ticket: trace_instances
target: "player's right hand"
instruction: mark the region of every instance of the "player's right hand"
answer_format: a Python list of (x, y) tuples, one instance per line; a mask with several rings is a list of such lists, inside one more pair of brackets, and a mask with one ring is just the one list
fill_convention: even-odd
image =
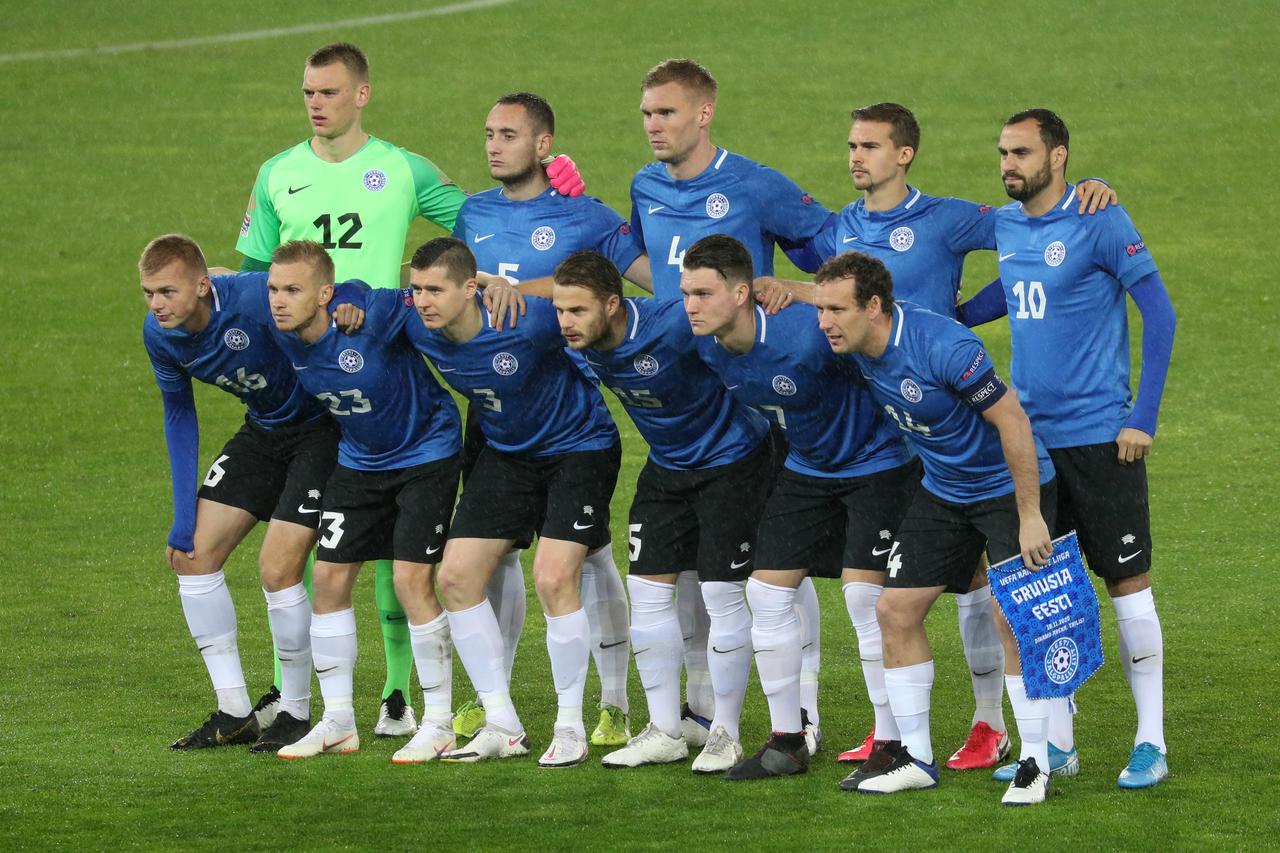
[(504, 277), (483, 273), (477, 273), (477, 278), (484, 287), (482, 295), (483, 302), (492, 317), (495, 331), (502, 331), (509, 321), (511, 327), (518, 326), (518, 317), (523, 315), (526, 310), (524, 298), (520, 291)]
[(1038, 571), (1046, 565), (1053, 549), (1052, 542), (1047, 526), (1041, 514), (1037, 512), (1032, 515), (1020, 519), (1019, 543), (1024, 566), (1031, 571)]
[(763, 305), (767, 314), (772, 315), (777, 313), (791, 303), (794, 297), (793, 291), (777, 279), (771, 276), (760, 276), (753, 280), (753, 291), (756, 301)]
[(1140, 460), (1150, 453), (1153, 442), (1153, 437), (1142, 430), (1130, 427), (1121, 428), (1116, 440), (1118, 451), (1118, 461), (1123, 464), (1129, 464)]

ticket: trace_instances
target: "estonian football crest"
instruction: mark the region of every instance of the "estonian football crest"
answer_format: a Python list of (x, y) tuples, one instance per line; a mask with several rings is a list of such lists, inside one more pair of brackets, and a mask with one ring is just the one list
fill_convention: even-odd
[(653, 376), (659, 371), (659, 363), (656, 358), (646, 353), (638, 355), (633, 359), (633, 366), (636, 372), (644, 376)]
[(363, 368), (364, 362), (363, 356), (357, 351), (353, 349), (345, 349), (338, 355), (338, 365), (344, 372), (351, 373), (355, 373), (359, 371)]
[(1060, 241), (1054, 241), (1045, 249), (1044, 256), (1044, 260), (1047, 265), (1051, 267), (1058, 267), (1065, 261), (1067, 250), (1064, 244)]
[(387, 184), (387, 179), (385, 173), (377, 169), (371, 169), (366, 172), (363, 177), (363, 182), (366, 189), (371, 192), (379, 192), (385, 188)]
[(923, 396), (921, 388), (911, 378), (905, 378), (900, 385), (900, 391), (904, 399), (912, 403), (917, 403), (921, 401)]
[(505, 376), (509, 376), (517, 372), (519, 366), (518, 359), (513, 354), (506, 352), (500, 352), (493, 357), (492, 366), (495, 371), (501, 375)]
[(797, 387), (794, 381), (785, 375), (776, 375), (772, 381), (772, 387), (775, 392), (782, 396), (791, 396), (796, 393)]
[(709, 217), (715, 219), (720, 219), (727, 215), (730, 209), (730, 203), (727, 197), (723, 194), (718, 192), (709, 195), (706, 201), (706, 212)]
[(556, 235), (554, 229), (548, 226), (540, 226), (534, 230), (531, 236), (531, 243), (535, 249), (542, 251), (546, 251), (553, 247), (556, 241)]
[(898, 252), (906, 252), (914, 245), (914, 233), (911, 228), (904, 226), (895, 229), (890, 233), (889, 242), (892, 249)]
[(236, 328), (229, 328), (224, 335), (224, 344), (229, 348), (236, 351), (241, 351), (247, 348), (250, 343), (250, 338), (243, 330)]
[(1061, 637), (1052, 643), (1046, 652), (1044, 661), (1045, 671), (1048, 678), (1056, 684), (1063, 684), (1071, 680), (1076, 674), (1079, 664), (1079, 650), (1075, 641), (1069, 637)]

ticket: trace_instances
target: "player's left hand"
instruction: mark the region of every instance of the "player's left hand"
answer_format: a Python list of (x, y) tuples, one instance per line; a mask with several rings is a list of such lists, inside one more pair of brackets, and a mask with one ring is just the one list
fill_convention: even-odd
[(525, 314), (526, 308), (523, 294), (504, 277), (477, 272), (477, 278), (483, 286), (482, 298), (485, 307), (492, 317), (495, 331), (502, 331), (509, 323), (512, 328), (518, 326), (518, 317)]
[(333, 313), (334, 322), (341, 331), (347, 334), (352, 334), (358, 331), (362, 327), (365, 314), (363, 310), (349, 303), (344, 303), (336, 308)]
[(1082, 214), (1086, 213), (1092, 214), (1099, 210), (1104, 210), (1111, 204), (1118, 203), (1118, 196), (1112, 188), (1098, 181), (1088, 180), (1077, 185), (1077, 194), (1079, 198), (1078, 213)]
[(187, 561), (192, 561), (195, 557), (195, 551), (183, 552), (171, 546), (166, 546), (166, 561), (172, 570), (178, 573), (179, 569), (177, 562), (180, 556), (185, 557)]
[(1116, 439), (1118, 450), (1118, 460), (1123, 464), (1139, 461), (1149, 454), (1153, 443), (1152, 436), (1136, 428), (1126, 427), (1121, 429)]
[(1024, 566), (1031, 571), (1038, 571), (1047, 563), (1053, 549), (1052, 542), (1047, 526), (1041, 514), (1037, 511), (1034, 515), (1020, 519), (1019, 543)]
[(565, 196), (573, 198), (582, 195), (585, 189), (585, 183), (575, 162), (567, 155), (560, 155), (544, 160), (543, 164), (553, 189)]
[(756, 301), (763, 305), (768, 315), (774, 315), (791, 303), (794, 297), (792, 290), (775, 277), (769, 276), (760, 276), (753, 280), (753, 291)]

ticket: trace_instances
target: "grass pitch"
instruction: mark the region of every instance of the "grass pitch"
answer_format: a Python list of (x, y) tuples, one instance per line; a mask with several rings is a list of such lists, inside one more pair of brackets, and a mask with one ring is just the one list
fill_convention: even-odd
[[(737, 2), (604, 4), (520, 2), (410, 21), (124, 53), (14, 60), (13, 53), (153, 42), (306, 25), (321, 19), (405, 12), (408, 0), (376, 0), (353, 13), (288, 0), (267, 6), (237, 0), (184, 9), (154, 2), (34, 4), (7, 3), (1, 41), (4, 225), (0, 230), (0, 338), (5, 365), (0, 423), (0, 567), (7, 591), (0, 606), (0, 847), (228, 849), (455, 848), (976, 848), (1025, 847), (1233, 849), (1276, 846), (1278, 747), (1268, 724), (1275, 701), (1275, 411), (1280, 311), (1273, 290), (1273, 167), (1266, 147), (1277, 133), (1277, 17), (1266, 3), (949, 5), (919, 0), (886, 6)], [(298, 91), (304, 55), (338, 37), (357, 41), (372, 56), (374, 93), (365, 128), (433, 159), (468, 190), (489, 186), (481, 150), (483, 117), (497, 95), (521, 88), (543, 93), (559, 112), (558, 148), (579, 160), (592, 192), (625, 214), (630, 176), (649, 159), (638, 116), (639, 78), (654, 63), (673, 54), (699, 57), (722, 84), (714, 140), (786, 172), (832, 209), (852, 199), (844, 153), (850, 107), (895, 99), (917, 111), (925, 136), (911, 181), (931, 193), (1003, 203), (993, 142), (1004, 117), (1031, 104), (1053, 106), (1074, 131), (1070, 176), (1103, 175), (1115, 183), (1163, 271), (1181, 320), (1150, 476), (1156, 541), (1155, 584), (1164, 629), (1171, 778), (1154, 791), (1121, 793), (1114, 785), (1132, 739), (1133, 707), (1119, 667), (1111, 662), (1082, 692), (1077, 728), (1084, 771), (1042, 809), (1000, 810), (1000, 787), (981, 774), (945, 774), (939, 791), (882, 799), (841, 794), (833, 754), (864, 735), (871, 720), (838, 587), (819, 584), (824, 617), (823, 723), (828, 745), (807, 777), (737, 787), (677, 769), (539, 771), (531, 761), (472, 767), (391, 767), (392, 744), (370, 736), (383, 669), (369, 578), (357, 588), (361, 654), (356, 683), (364, 750), (354, 756), (290, 764), (236, 750), (174, 755), (166, 744), (201, 720), (212, 700), (162, 556), (170, 512), (159, 400), (141, 344), (135, 257), (150, 236), (173, 229), (194, 235), (216, 263), (238, 266), (233, 243), (257, 165), (308, 135)], [(971, 699), (951, 602), (941, 602), (930, 622), (938, 668), (932, 727), (941, 758), (965, 735)], [(270, 682), (269, 639), (255, 573), (256, 536), (227, 565), (251, 693)], [(536, 743), (545, 743), (555, 716), (540, 615), (530, 587), (529, 619), (516, 670), (515, 697)], [(234, 430), (242, 415), (224, 393), (198, 389), (205, 461)], [(618, 561), (624, 565), (627, 505), (644, 446), (622, 418), (627, 457), (613, 509)], [(748, 747), (765, 737), (768, 712), (753, 685), (742, 724)], [(994, 257), (975, 255), (965, 273), (970, 290), (994, 276)], [(1007, 331), (998, 323), (980, 331), (998, 358), (1007, 359)], [(643, 696), (632, 676), (633, 730), (644, 724)], [(1114, 651), (1114, 619), (1104, 605), (1104, 640)], [(420, 222), (410, 245), (433, 232)]]

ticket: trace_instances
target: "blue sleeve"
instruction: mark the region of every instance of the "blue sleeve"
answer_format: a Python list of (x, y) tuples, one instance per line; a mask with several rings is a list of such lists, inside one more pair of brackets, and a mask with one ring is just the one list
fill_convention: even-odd
[(996, 250), (994, 208), (959, 199), (947, 199), (949, 225), (946, 237), (948, 248), (957, 253), (965, 253), (980, 250)]
[(164, 351), (162, 347), (153, 337), (154, 332), (148, 327), (149, 323), (144, 321), (144, 329), (143, 340), (156, 380), (157, 384), (162, 391), (180, 391), (184, 389), (190, 390), (190, 376)]
[(182, 552), (191, 552), (194, 548), (194, 540), (197, 491), (195, 485), (198, 476), (197, 463), (199, 446), (198, 425), (193, 393), (189, 384), (184, 390), (176, 391), (162, 390), (164, 410), (164, 431), (169, 456), (174, 513), (173, 523), (168, 539), (168, 545)]
[(1170, 297), (1158, 272), (1151, 272), (1128, 289), (1143, 318), (1142, 361), (1138, 395), (1132, 412), (1125, 425), (1154, 436), (1157, 428), (1158, 411), (1171, 358), (1176, 322), (1176, 316)]
[(466, 242), (466, 215), (469, 201), (472, 199), (469, 197), (463, 204), (456, 217), (454, 226), (451, 233), (451, 236), (462, 241)]
[[(514, 329), (523, 333), (534, 346), (540, 349), (553, 348), (561, 349), (566, 345), (560, 330), (558, 317), (553, 303), (547, 299), (530, 295), (526, 300), (526, 315)], [(509, 331), (514, 327), (507, 327)]]
[(587, 227), (591, 229), (587, 242), (597, 251), (609, 259), (621, 273), (625, 272), (645, 250), (637, 241), (634, 235), (632, 226), (614, 211), (601, 202), (593, 200), (589, 209), (592, 213)]
[(350, 304), (361, 310), (366, 310), (367, 297), (372, 288), (364, 282), (357, 280), (350, 280), (335, 286), (334, 294), (330, 304), (330, 311), (344, 304)]
[(1001, 279), (997, 278), (984, 287), (970, 299), (957, 306), (957, 318), (961, 323), (970, 328), (990, 322), (1007, 314), (1007, 303)]
[(830, 214), (817, 233), (797, 246), (784, 246), (784, 252), (790, 261), (798, 268), (807, 273), (814, 274), (824, 262), (838, 254), (835, 241), (839, 217), (835, 214)]
[(268, 274), (264, 271), (250, 271), (233, 275), (215, 276), (210, 279), (223, 295), (226, 305), (232, 305), (255, 320), (269, 327), (274, 325), (270, 309), (268, 285)]
[(630, 226), (633, 240), (644, 250), (645, 245), (642, 226), (639, 213), (639, 209), (633, 200), (630, 218)]
[(798, 247), (819, 233), (831, 215), (830, 211), (783, 174), (770, 168), (761, 166), (755, 178), (752, 194), (762, 223), (769, 234), (785, 249)]
[(1141, 236), (1124, 208), (1119, 205), (1112, 205), (1104, 211), (1098, 211), (1093, 217), (1095, 226), (1096, 256), (1102, 269), (1119, 281), (1125, 289), (1131, 288), (1147, 275), (1157, 272), (1156, 265)]
[(956, 323), (952, 322), (947, 327), (941, 328), (937, 339), (930, 342), (930, 366), (936, 372), (935, 379), (938, 383), (950, 388), (963, 397), (967, 397), (972, 388), (978, 386), (994, 366), (981, 341), (975, 334)]
[(366, 296), (365, 321), (360, 331), (361, 334), (367, 333), (383, 341), (390, 342), (400, 335), (410, 317), (417, 319), (418, 315), (414, 307), (411, 289), (370, 288)]

